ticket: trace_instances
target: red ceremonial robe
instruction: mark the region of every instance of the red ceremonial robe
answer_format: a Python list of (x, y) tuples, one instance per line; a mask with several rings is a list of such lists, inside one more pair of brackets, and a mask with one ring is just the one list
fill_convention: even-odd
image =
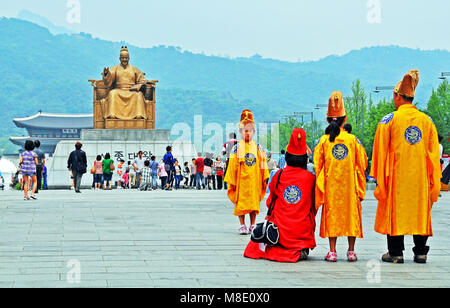
[(275, 193), (277, 197), (272, 215), (268, 220), (273, 222), (278, 226), (280, 237), (278, 246), (266, 246), (264, 251), (263, 245), (250, 241), (244, 253), (245, 257), (256, 259), (266, 259), (281, 262), (295, 262), (299, 261), (301, 254), (301, 250), (306, 248), (313, 249), (316, 245), (314, 233), (315, 231), (315, 206), (314, 202), (315, 182), (315, 176), (303, 169), (286, 166), (283, 171), (277, 190), (275, 188), (280, 171), (275, 174), (269, 185), (270, 192), (271, 192), (266, 204), (269, 208)]

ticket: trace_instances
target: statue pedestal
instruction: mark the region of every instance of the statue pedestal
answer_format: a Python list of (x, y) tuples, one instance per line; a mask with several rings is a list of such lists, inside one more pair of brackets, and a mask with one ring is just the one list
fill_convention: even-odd
[[(170, 142), (170, 130), (158, 130), (136, 129), (83, 129), (81, 132), (81, 139), (88, 141), (138, 141), (159, 141)], [(165, 146), (164, 148), (164, 154), (165, 152)], [(84, 144), (82, 140), (81, 142)]]
[[(143, 157), (150, 159), (152, 155), (156, 156), (156, 161), (160, 163), (166, 151), (166, 146), (171, 145), (173, 149), (172, 154), (182, 164), (187, 161), (189, 162), (196, 157), (196, 152), (194, 144), (190, 141), (170, 141), (170, 130), (150, 130), (122, 129), (118, 130), (108, 129), (83, 129), (81, 133), (81, 137), (80, 141), (83, 145), (82, 150), (86, 152), (88, 165), (87, 172), (82, 179), (82, 184), (83, 188), (91, 188), (93, 177), (90, 172), (97, 155), (103, 155), (109, 153), (117, 168), (119, 158), (123, 159), (126, 167), (128, 161), (133, 162), (138, 155), (138, 151), (143, 151)], [(57, 144), (53, 157), (49, 158), (46, 164), (48, 169), (48, 182), (49, 188), (69, 188), (71, 184), (70, 173), (67, 169), (67, 160), (70, 154), (75, 148), (75, 143), (72, 139), (71, 141), (62, 141)]]

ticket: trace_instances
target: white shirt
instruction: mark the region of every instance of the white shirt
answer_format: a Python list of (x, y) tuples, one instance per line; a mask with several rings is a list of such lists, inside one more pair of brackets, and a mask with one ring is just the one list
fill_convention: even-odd
[(137, 157), (134, 161), (133, 164), (138, 168), (137, 172), (141, 172), (142, 168), (143, 169), (145, 165), (144, 164), (145, 160), (142, 156), (142, 158)]

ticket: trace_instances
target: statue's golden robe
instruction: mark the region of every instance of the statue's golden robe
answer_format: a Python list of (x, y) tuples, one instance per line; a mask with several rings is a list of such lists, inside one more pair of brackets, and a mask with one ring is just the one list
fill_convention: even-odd
[(146, 119), (145, 104), (145, 99), (143, 93), (139, 91), (130, 91), (131, 88), (136, 85), (145, 83), (145, 75), (136, 67), (129, 65), (125, 68), (121, 65), (110, 67), (110, 73), (104, 77), (104, 82), (107, 87), (113, 87), (106, 98), (107, 99), (102, 100), (103, 110), (105, 110), (105, 118), (110, 119), (121, 119), (125, 120), (140, 119)]

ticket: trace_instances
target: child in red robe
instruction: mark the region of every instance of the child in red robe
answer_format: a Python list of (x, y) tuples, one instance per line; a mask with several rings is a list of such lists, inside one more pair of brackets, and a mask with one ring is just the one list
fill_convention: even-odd
[[(272, 198), (276, 198), (272, 214), (267, 220), (275, 223), (279, 230), (279, 244), (275, 246), (268, 246), (250, 241), (244, 253), (245, 257), (256, 259), (266, 259), (281, 262), (295, 262), (306, 259), (310, 250), (316, 247), (314, 232), (315, 232), (315, 214), (316, 214), (314, 202), (315, 180), (315, 176), (306, 170), (308, 161), (306, 141), (306, 134), (303, 129), (297, 128), (293, 130), (287, 150), (286, 157), (286, 166), (280, 176), (281, 170), (276, 173), (269, 185), (270, 195), (267, 201), (268, 208), (272, 202)], [(276, 185), (279, 175), (280, 177), (278, 187), (276, 189)]]

